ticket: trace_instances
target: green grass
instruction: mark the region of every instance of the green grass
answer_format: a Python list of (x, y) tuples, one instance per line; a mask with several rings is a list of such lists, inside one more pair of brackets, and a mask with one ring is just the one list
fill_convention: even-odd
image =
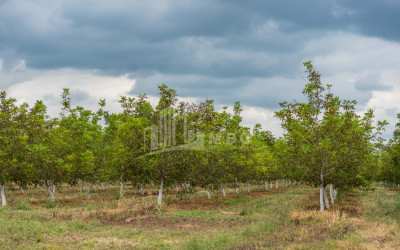
[[(20, 195), (17, 191), (6, 192), (10, 206), (0, 209), (0, 247), (21, 249), (32, 248), (108, 248), (123, 249), (128, 248), (163, 249), (209, 249), (256, 248), (291, 248), (314, 249), (351, 248), (361, 247), (370, 242), (361, 237), (363, 230), (369, 229), (359, 221), (382, 223), (381, 232), (399, 230), (398, 225), (394, 226), (389, 223), (399, 223), (399, 193), (379, 186), (375, 192), (356, 191), (342, 196), (342, 201), (330, 211), (322, 213), (305, 209), (305, 204), (317, 204), (317, 190), (304, 186), (281, 188), (276, 191), (233, 194), (234, 190), (229, 190), (228, 198), (213, 194), (213, 199), (209, 201), (202, 190), (192, 195), (189, 204), (172, 194), (166, 196), (167, 205), (155, 206), (156, 196), (139, 196), (133, 188), (127, 189), (123, 198), (118, 195), (119, 186), (108, 186), (107, 190), (95, 189), (92, 195), (93, 200), (87, 200), (85, 193), (80, 193), (79, 188), (57, 187), (55, 204), (49, 202), (45, 190), (34, 188)], [(365, 213), (356, 214), (358, 222), (342, 213), (362, 206)], [(147, 188), (146, 191), (151, 192), (156, 190)], [(392, 242), (396, 243), (395, 235)]]
[(400, 226), (400, 191), (398, 190), (381, 186), (378, 186), (374, 192), (363, 192), (363, 196), (367, 196), (368, 200), (371, 201), (367, 204), (369, 209), (366, 209), (366, 216), (368, 220), (384, 223), (389, 223), (393, 221), (397, 222)]

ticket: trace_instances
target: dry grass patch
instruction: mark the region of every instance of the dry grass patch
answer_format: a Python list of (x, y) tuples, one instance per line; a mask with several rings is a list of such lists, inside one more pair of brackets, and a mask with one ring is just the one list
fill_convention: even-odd
[(136, 220), (138, 220), (147, 215), (154, 213), (154, 204), (133, 204), (129, 205), (129, 206), (125, 204), (125, 206), (118, 206), (114, 208), (100, 208), (92, 210), (74, 209), (58, 209), (54, 210), (50, 216), (54, 220), (81, 220), (85, 222), (94, 221), (109, 225), (124, 225), (129, 224)]
[(353, 218), (348, 217), (346, 213), (341, 213), (338, 211), (302, 211), (294, 210), (291, 214), (291, 219), (294, 223), (297, 230), (296, 236), (298, 241), (313, 242), (319, 242), (323, 241), (327, 239), (342, 239), (347, 232), (353, 231), (357, 226), (357, 220)]

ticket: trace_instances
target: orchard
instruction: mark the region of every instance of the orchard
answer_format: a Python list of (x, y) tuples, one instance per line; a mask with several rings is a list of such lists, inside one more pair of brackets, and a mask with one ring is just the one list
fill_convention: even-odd
[(6, 185), (18, 186), (22, 190), (35, 186), (43, 187), (43, 192), (47, 192), (51, 203), (56, 199), (54, 192), (58, 185), (82, 186), (88, 184), (87, 198), (91, 200), (91, 191), (94, 185), (105, 185), (112, 183), (120, 185), (120, 197), (124, 196), (124, 187), (129, 184), (138, 189), (142, 195), (145, 186), (158, 186), (157, 204), (162, 205), (164, 190), (174, 188), (184, 194), (186, 201), (190, 203), (190, 196), (199, 189), (205, 190), (209, 200), (215, 192), (226, 196), (225, 188), (229, 187), (239, 193), (239, 185), (247, 185), (250, 193), (250, 184), (266, 190), (280, 186), (295, 185), (301, 183), (320, 188), (320, 210), (327, 209), (335, 203), (338, 192), (355, 188), (369, 189), (371, 182), (377, 181), (394, 186), (400, 185), (400, 122), (391, 140), (386, 146), (379, 136), (387, 123), (374, 121), (373, 109), (360, 116), (356, 111), (356, 101), (340, 99), (331, 92), (331, 85), (322, 84), (319, 74), (310, 62), (305, 62), (308, 82), (302, 92), (306, 102), (280, 103), (281, 109), (275, 112), (275, 117), (280, 120), (285, 133), (278, 139), (258, 124), (251, 129), (241, 125), (243, 108), (240, 102), (234, 102), (232, 114), (226, 106), (218, 111), (211, 98), (197, 104), (178, 101), (178, 93), (164, 84), (159, 86), (159, 100), (156, 106), (151, 105), (146, 95), (142, 94), (135, 98), (122, 96), (119, 102), (123, 111), (119, 113), (108, 112), (105, 100), (99, 100), (97, 111), (78, 106), (72, 107), (69, 89), (64, 89), (60, 98), (62, 108), (58, 117), (49, 117), (44, 101), (38, 100), (32, 107), (25, 103), (18, 105), (16, 100), (3, 91), (0, 96), (0, 181), (2, 205), (6, 207)]

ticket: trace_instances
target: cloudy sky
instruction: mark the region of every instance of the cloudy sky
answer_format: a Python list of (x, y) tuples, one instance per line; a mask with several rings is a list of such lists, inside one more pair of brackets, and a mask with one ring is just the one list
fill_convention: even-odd
[[(0, 0), (0, 87), (18, 100), (32, 102), (37, 99), (43, 99), (53, 114), (58, 114), (61, 89), (67, 87), (71, 89), (74, 104), (94, 109), (99, 98), (107, 98), (110, 111), (118, 111), (117, 99), (122, 95), (135, 95), (146, 92), (154, 102), (157, 94), (157, 85), (164, 83), (178, 90), (179, 95), (185, 100), (196, 102), (208, 98), (214, 99), (218, 105), (232, 105), (236, 99), (245, 106), (244, 117), (245, 125), (251, 126), (258, 122), (278, 136), (282, 133), (277, 120), (273, 118), (273, 111), (278, 109), (278, 103), (285, 100), (301, 100), (301, 90), (306, 82), (306, 77), (301, 63), (310, 59), (322, 75), (323, 81), (334, 85), (333, 90), (339, 97), (358, 100), (360, 112), (368, 107), (375, 108), (377, 119), (386, 119), (393, 125), (400, 110), (400, 1), (396, 0), (268, 0), (120, 0), (106, 1)], [(388, 136), (393, 131), (390, 126)]]

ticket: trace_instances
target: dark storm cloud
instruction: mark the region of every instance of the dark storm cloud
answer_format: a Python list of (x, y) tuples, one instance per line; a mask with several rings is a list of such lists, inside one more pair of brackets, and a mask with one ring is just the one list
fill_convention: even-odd
[(197, 97), (203, 100), (206, 98), (215, 100), (217, 104), (232, 105), (235, 101), (239, 101), (243, 104), (254, 106), (277, 108), (279, 107), (279, 102), (286, 101), (294, 101), (290, 98), (296, 97), (297, 99), (302, 98), (299, 94), (304, 86), (304, 78), (289, 79), (277, 77), (273, 78), (223, 78), (205, 77), (194, 75), (190, 76), (174, 75), (157, 75), (147, 78), (139, 78), (136, 83), (137, 87), (131, 91), (131, 94), (136, 95), (140, 93), (157, 93), (157, 89), (156, 85), (164, 84), (178, 90), (180, 96), (186, 96)]
[(400, 1), (394, 0), (365, 0), (361, 1), (355, 0), (340, 0), (339, 3), (342, 7), (352, 12), (352, 15), (350, 15), (349, 20), (352, 24), (357, 26), (360, 30), (360, 32), (366, 35), (380, 37), (395, 41), (400, 41), (400, 32), (397, 25), (400, 23)]
[(383, 91), (389, 91), (393, 89), (393, 87), (391, 86), (385, 85), (380, 83), (380, 74), (370, 74), (366, 76), (359, 79), (355, 82), (355, 89), (361, 91), (370, 91), (374, 90)]
[[(165, 82), (177, 89), (181, 95), (216, 98), (219, 103), (233, 102), (233, 98), (241, 100), (248, 105), (276, 107), (278, 101), (292, 97), (304, 82), (298, 77), (302, 75), (301, 62), (315, 55), (301, 52), (308, 41), (322, 37), (330, 31), (354, 32), (396, 41), (400, 41), (400, 32), (394, 24), (399, 24), (400, 3), (391, 0), (377, 1), (312, 0), (262, 1), (207, 0), (197, 1), (186, 0), (168, 1), (164, 0), (156, 1), (96, 1), (0, 1), (0, 56), (4, 61), (4, 65), (11, 65), (23, 58), (28, 68), (41, 69), (73, 68), (80, 69), (99, 69), (102, 74), (128, 74), (137, 80), (137, 87), (132, 92), (157, 93), (156, 85)], [(359, 90), (373, 90), (366, 85), (354, 85)], [(280, 78), (279, 84), (273, 81)]]

